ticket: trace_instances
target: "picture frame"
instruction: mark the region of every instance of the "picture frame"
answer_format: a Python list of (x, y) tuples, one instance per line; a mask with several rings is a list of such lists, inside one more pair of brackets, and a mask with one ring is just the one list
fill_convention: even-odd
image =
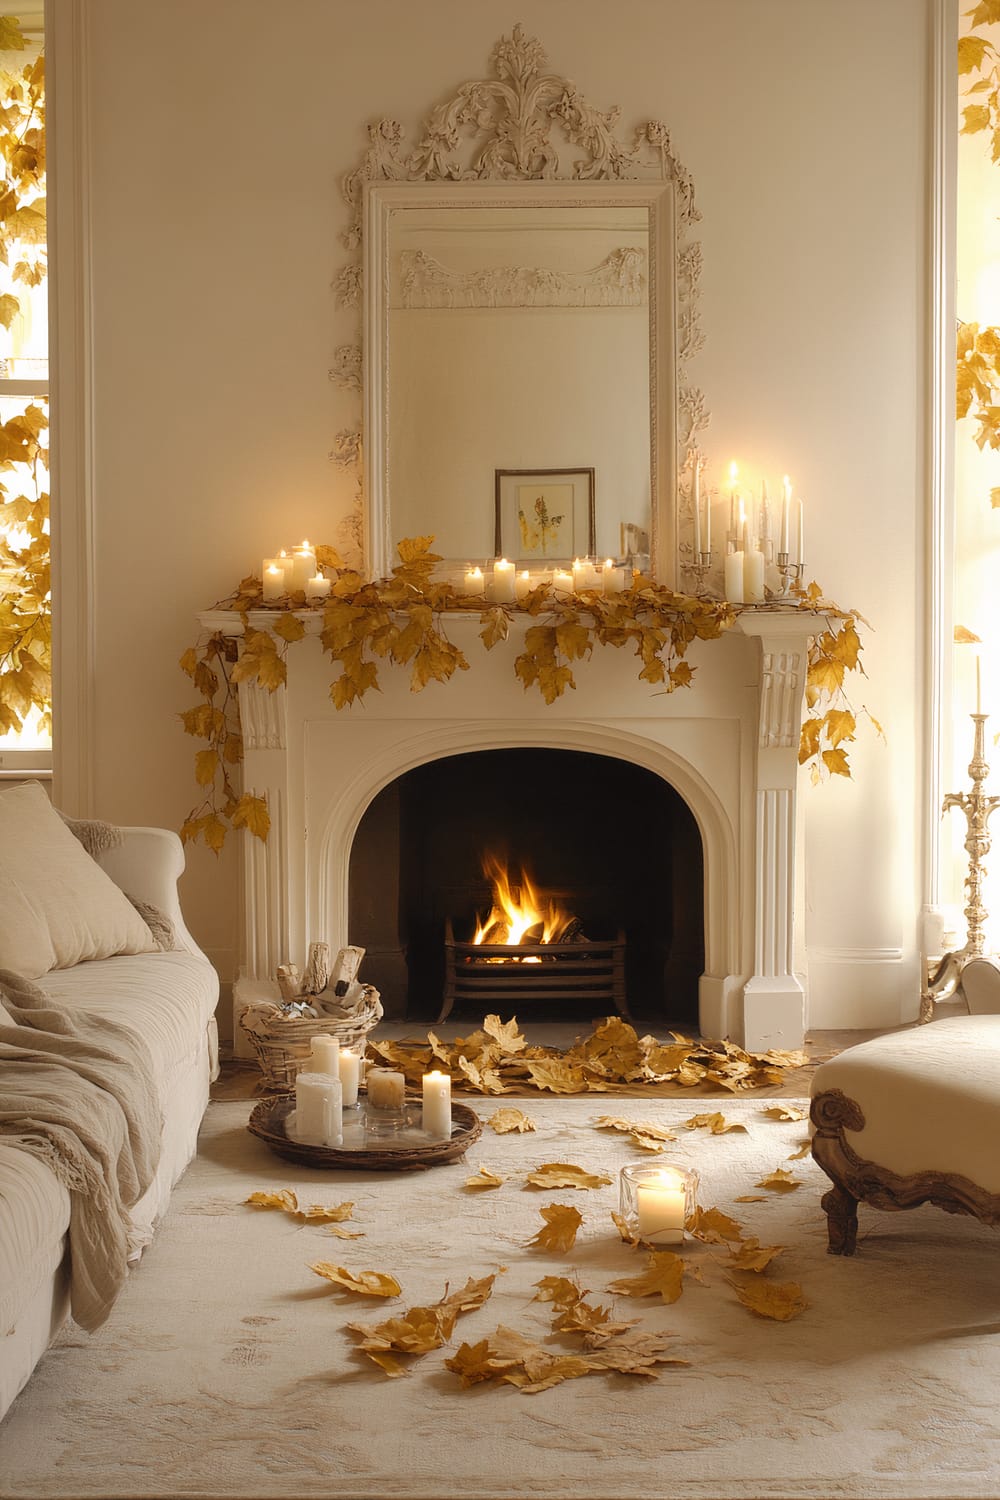
[(557, 469), (495, 469), (495, 555), (526, 566), (550, 564), (595, 554), (595, 469), (591, 467)]

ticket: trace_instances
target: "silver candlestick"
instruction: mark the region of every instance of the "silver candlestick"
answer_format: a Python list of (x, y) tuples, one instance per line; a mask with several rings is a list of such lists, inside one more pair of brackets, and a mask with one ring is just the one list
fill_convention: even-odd
[(781, 579), (781, 586), (778, 597), (787, 598), (790, 594), (794, 585), (799, 583), (804, 573), (805, 565), (804, 561), (790, 562), (790, 554), (786, 551), (779, 551), (776, 555), (776, 567)]
[(703, 550), (693, 553), (693, 560), (684, 564), (686, 571), (695, 575), (696, 583), (693, 591), (696, 596), (702, 596), (705, 592), (705, 576), (711, 570), (713, 553), (711, 549), (707, 551)]

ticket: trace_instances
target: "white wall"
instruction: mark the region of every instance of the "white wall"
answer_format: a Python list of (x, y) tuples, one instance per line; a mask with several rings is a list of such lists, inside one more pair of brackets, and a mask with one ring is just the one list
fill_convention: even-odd
[[(660, 117), (697, 186), (704, 257), (702, 316), (708, 342), (694, 369), (713, 415), (706, 444), (717, 473), (734, 457), (749, 471), (790, 474), (809, 501), (810, 569), (833, 599), (858, 607), (870, 620), (866, 681), (851, 693), (885, 724), (887, 747), (860, 736), (854, 781), (807, 788), (807, 940), (816, 951), (811, 1018), (818, 1025), (887, 1025), (915, 1011), (914, 954), (918, 877), (919, 670), (915, 640), (925, 484), (928, 0), (630, 0), (521, 0), (515, 11), (454, 0), (171, 0), (169, 7), (126, 0), (81, 0), (89, 100), (94, 416), (96, 691), (92, 706), (95, 810), (117, 820), (178, 826), (194, 798), (191, 751), (176, 717), (192, 701), (175, 662), (195, 634), (194, 618), (282, 541), (334, 537), (354, 480), (327, 460), (336, 432), (355, 421), (355, 404), (326, 378), (335, 347), (356, 337), (352, 316), (336, 306), (330, 283), (346, 257), (338, 237), (348, 218), (338, 182), (361, 158), (367, 121), (390, 112), (410, 131), (460, 82), (486, 72), (493, 43), (518, 20), (597, 107), (622, 106), (622, 128)], [(228, 979), (234, 963), (237, 857), (191, 850), (184, 894), (191, 927)]]

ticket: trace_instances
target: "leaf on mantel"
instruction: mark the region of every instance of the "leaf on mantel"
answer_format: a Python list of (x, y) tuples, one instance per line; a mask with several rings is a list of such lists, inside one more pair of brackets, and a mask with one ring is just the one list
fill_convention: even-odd
[(686, 1264), (680, 1255), (669, 1251), (650, 1251), (645, 1272), (637, 1277), (620, 1278), (608, 1284), (606, 1290), (612, 1293), (633, 1297), (659, 1296), (664, 1303), (671, 1303), (680, 1298)]
[(762, 1179), (758, 1181), (756, 1185), (777, 1192), (787, 1192), (799, 1188), (802, 1184), (801, 1179), (796, 1179), (790, 1170), (782, 1168), (777, 1168)]
[(401, 1287), (397, 1280), (391, 1275), (370, 1270), (354, 1273), (343, 1267), (322, 1261), (310, 1264), (310, 1269), (319, 1276), (353, 1293), (368, 1296), (388, 1298), (400, 1295)]
[(746, 1132), (747, 1128), (743, 1123), (727, 1121), (720, 1111), (695, 1115), (683, 1122), (686, 1129), (691, 1130), (702, 1128), (707, 1129), (714, 1135), (718, 1135), (735, 1131)]
[(539, 1210), (545, 1224), (527, 1244), (550, 1252), (567, 1253), (574, 1245), (578, 1231), (583, 1221), (582, 1216), (576, 1208), (568, 1205), (551, 1204)]
[(287, 643), (293, 643), (305, 638), (305, 624), (291, 611), (280, 613), (275, 620), (272, 626), (274, 633)]
[(807, 1118), (807, 1111), (797, 1106), (786, 1104), (772, 1104), (761, 1109), (760, 1114), (777, 1121), (786, 1121), (791, 1122), (800, 1121)]
[(536, 1131), (536, 1124), (519, 1109), (514, 1107), (500, 1107), (485, 1123), (498, 1134), (504, 1134), (513, 1132), (524, 1133)]
[(496, 606), (483, 612), (480, 618), (483, 628), (478, 632), (487, 650), (492, 650), (495, 645), (506, 640), (509, 636), (510, 620), (508, 613), (500, 606)]
[(774, 1283), (762, 1278), (754, 1278), (744, 1281), (728, 1278), (742, 1304), (758, 1316), (779, 1321), (788, 1321), (801, 1315), (809, 1306), (803, 1296), (801, 1287), (796, 1283)]
[(526, 1178), (526, 1186), (541, 1189), (577, 1188), (582, 1189), (594, 1189), (610, 1185), (613, 1179), (604, 1173), (591, 1173), (576, 1165), (567, 1163), (547, 1163), (528, 1174)]
[(491, 1172), (485, 1167), (481, 1166), (477, 1175), (467, 1178), (462, 1186), (469, 1190), (483, 1190), (499, 1188), (506, 1179)]

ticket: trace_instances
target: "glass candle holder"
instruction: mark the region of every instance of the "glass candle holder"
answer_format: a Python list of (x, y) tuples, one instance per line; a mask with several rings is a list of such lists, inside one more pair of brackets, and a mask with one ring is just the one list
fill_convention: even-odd
[(684, 1241), (686, 1223), (696, 1208), (698, 1176), (690, 1167), (673, 1163), (633, 1163), (622, 1167), (620, 1174), (620, 1215), (630, 1232), (645, 1242), (656, 1245), (680, 1244)]

